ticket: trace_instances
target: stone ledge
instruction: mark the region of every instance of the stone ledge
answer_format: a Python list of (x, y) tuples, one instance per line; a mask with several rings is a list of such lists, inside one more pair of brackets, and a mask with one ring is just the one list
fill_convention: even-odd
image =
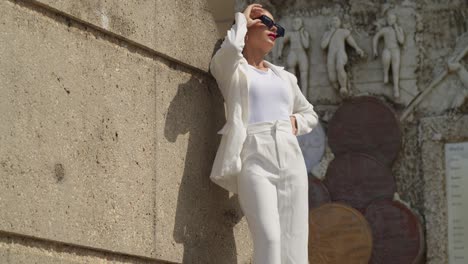
[(165, 0), (151, 1), (132, 0), (126, 1), (110, 1), (112, 2), (86, 0), (68, 1), (46, 0), (34, 0), (33, 2), (65, 14), (73, 18), (90, 24), (139, 44), (155, 51), (174, 60), (208, 72), (210, 60), (218, 38), (217, 26), (205, 0), (189, 1), (180, 0), (174, 1)]
[(104, 251), (68, 244), (64, 244), (52, 241), (43, 240), (19, 235), (0, 232), (0, 263), (7, 264), (30, 263), (33, 259), (35, 264), (54, 264), (89, 263), (109, 263), (122, 264), (126, 263), (153, 264), (174, 264), (176, 263), (162, 261), (134, 256), (120, 254), (108, 251)]

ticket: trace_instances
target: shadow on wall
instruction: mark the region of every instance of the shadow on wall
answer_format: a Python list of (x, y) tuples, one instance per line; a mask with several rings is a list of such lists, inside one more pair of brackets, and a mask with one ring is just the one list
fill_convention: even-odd
[(195, 75), (187, 82), (179, 85), (177, 93), (170, 105), (167, 113), (164, 133), (167, 140), (174, 143), (179, 135), (189, 133), (187, 152), (185, 159), (185, 166), (178, 195), (175, 223), (173, 234), (175, 242), (184, 244), (183, 263), (206, 263), (229, 264), (237, 263), (236, 247), (233, 228), (242, 218), (242, 212), (239, 206), (237, 196), (229, 197), (229, 193), (212, 182), (209, 177), (216, 152), (220, 139), (216, 132), (221, 128), (225, 120), (224, 109), (222, 97), (214, 81), (210, 80), (206, 83), (199, 80)]

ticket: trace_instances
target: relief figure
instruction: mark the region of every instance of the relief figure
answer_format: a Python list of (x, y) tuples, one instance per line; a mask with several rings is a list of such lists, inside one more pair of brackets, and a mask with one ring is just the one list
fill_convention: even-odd
[(325, 33), (322, 38), (321, 47), (323, 50), (328, 49), (327, 60), (327, 68), (329, 79), (331, 84), (340, 94), (342, 96), (348, 95), (349, 91), (347, 74), (345, 69), (348, 59), (345, 48), (346, 42), (355, 49), (358, 54), (362, 57), (364, 56), (364, 52), (356, 43), (351, 34), (350, 30), (341, 27), (342, 23), (339, 17), (336, 16), (331, 19), (331, 29)]
[(387, 13), (387, 26), (384, 27), (377, 32), (373, 39), (373, 47), (374, 57), (378, 57), (378, 52), (377, 47), (379, 39), (382, 37), (384, 41), (384, 48), (382, 52), (382, 62), (384, 73), (384, 82), (386, 85), (389, 81), (389, 74), (390, 66), (392, 66), (393, 84), (394, 89), (393, 93), (396, 100), (399, 100), (400, 96), (399, 80), (400, 78), (400, 64), (401, 58), (400, 45), (404, 45), (405, 38), (403, 29), (397, 24), (397, 16), (393, 13)]
[(280, 43), (278, 50), (278, 57), (282, 57), (282, 52), (285, 44), (289, 42), (290, 46), (290, 50), (286, 60), (286, 67), (288, 71), (298, 76), (296, 69), (297, 65), (300, 73), (300, 87), (303, 94), (307, 97), (308, 83), (309, 59), (306, 51), (310, 45), (310, 36), (308, 32), (304, 29), (303, 22), (301, 18), (295, 18), (293, 21), (293, 31), (286, 32), (283, 42)]

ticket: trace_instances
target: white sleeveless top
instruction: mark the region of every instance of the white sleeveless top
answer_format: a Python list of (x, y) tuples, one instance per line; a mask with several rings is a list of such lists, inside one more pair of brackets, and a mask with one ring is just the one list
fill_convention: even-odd
[(249, 64), (248, 78), (249, 80), (249, 124), (261, 122), (280, 120), (290, 120), (289, 109), (289, 94), (287, 89), (289, 89), (287, 83), (278, 76), (269, 68), (266, 72), (258, 69)]

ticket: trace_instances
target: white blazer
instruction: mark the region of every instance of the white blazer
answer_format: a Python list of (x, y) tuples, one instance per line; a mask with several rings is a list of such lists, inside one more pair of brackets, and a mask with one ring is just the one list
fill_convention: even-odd
[[(220, 90), (224, 98), (226, 114), (226, 123), (218, 133), (222, 135), (221, 141), (217, 151), (210, 176), (212, 181), (230, 192), (237, 193), (237, 177), (241, 170), (242, 165), (240, 155), (246, 136), (246, 129), (248, 125), (248, 107), (249, 83), (247, 74), (248, 68), (248, 63), (242, 53), (245, 44), (244, 40), (247, 30), (247, 20), (243, 13), (237, 12), (235, 15), (235, 23), (228, 32), (220, 48), (213, 57), (210, 64), (210, 70), (217, 82)], [(302, 135), (310, 132), (318, 124), (318, 117), (312, 106), (303, 95), (297, 83), (297, 78), (292, 74), (284, 70), (284, 67), (277, 66), (269, 62), (264, 61), (267, 67), (269, 68), (289, 84), (290, 102), (290, 107), (289, 112), (296, 117), (298, 130), (296, 135)]]

